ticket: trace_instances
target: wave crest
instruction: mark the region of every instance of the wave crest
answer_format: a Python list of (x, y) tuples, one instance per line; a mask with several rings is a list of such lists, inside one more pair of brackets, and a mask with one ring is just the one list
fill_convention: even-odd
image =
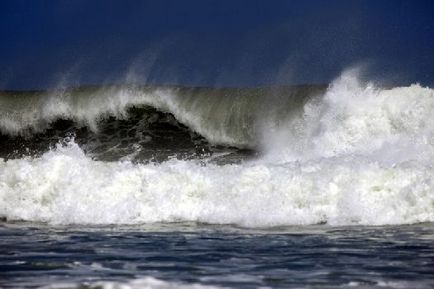
[(277, 121), (286, 115), (300, 109), (308, 98), (319, 93), (323, 90), (323, 86), (299, 86), (301, 87), (244, 89), (228, 88), (217, 89), (203, 88), (164, 88), (110, 87), (81, 89), (34, 93), (4, 93), (0, 101), (0, 129), (1, 133), (14, 136), (39, 133), (49, 128), (52, 123), (59, 119), (65, 119), (72, 120), (79, 125), (88, 127), (93, 131), (98, 131), (98, 124), (103, 118), (113, 117), (120, 119), (128, 118), (128, 108), (150, 106), (160, 111), (171, 113), (181, 123), (204, 137), (213, 144), (231, 145), (238, 147), (256, 147), (258, 138), (257, 126), (258, 120), (271, 117)]

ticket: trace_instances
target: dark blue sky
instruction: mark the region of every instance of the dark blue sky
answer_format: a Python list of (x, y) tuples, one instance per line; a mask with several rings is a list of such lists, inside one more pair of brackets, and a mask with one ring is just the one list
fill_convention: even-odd
[(42, 0), (26, 1), (6, 0), (0, 2), (0, 89), (15, 89), (42, 88), (59, 85), (98, 84), (131, 81), (154, 84), (208, 85), (229, 86), (248, 86), (278, 84), (325, 83), (337, 76), (345, 67), (361, 65), (365, 67), (368, 78), (384, 82), (404, 84), (416, 82), (432, 86), (434, 82), (434, 1), (393, 1), (387, 0), (343, 1), (265, 1), (220, 0), (174, 1), (156, 0), (152, 1), (70, 0)]

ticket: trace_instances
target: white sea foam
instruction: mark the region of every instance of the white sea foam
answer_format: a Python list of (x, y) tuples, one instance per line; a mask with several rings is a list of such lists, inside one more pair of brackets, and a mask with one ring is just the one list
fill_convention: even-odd
[(264, 130), (263, 148), (269, 159), (278, 160), (301, 160), (331, 157), (353, 154), (370, 156), (377, 160), (394, 162), (409, 158), (430, 163), (434, 160), (434, 90), (416, 84), (408, 87), (398, 87), (390, 89), (379, 89), (371, 84), (364, 84), (359, 82), (356, 71), (347, 71), (332, 83), (323, 97), (313, 99), (304, 106), (303, 116), (290, 119), (272, 130)]
[(250, 227), (310, 224), (325, 222), (335, 225), (362, 224), (372, 225), (413, 223), (434, 221), (433, 167), (414, 162), (406, 162), (391, 166), (386, 166), (360, 158), (325, 159), (302, 163), (295, 162), (282, 164), (260, 163), (219, 166), (211, 164), (204, 166), (194, 162), (173, 160), (160, 164), (134, 164), (127, 162), (101, 162), (88, 159), (76, 144), (72, 143), (47, 153), (40, 158), (12, 160), (0, 163), (0, 214), (10, 220), (25, 220), (64, 224), (76, 223), (83, 224), (132, 224), (154, 222), (193, 221), (211, 223), (232, 223)]
[(219, 224), (236, 224), (248, 227), (261, 227), (326, 223), (333, 225), (374, 225), (434, 222), (434, 169), (432, 165), (434, 158), (433, 134), (434, 122), (434, 91), (417, 85), (380, 91), (371, 85), (363, 86), (351, 75), (345, 74), (332, 84), (323, 98), (314, 99), (305, 105), (303, 116), (297, 119), (289, 118), (287, 123), (279, 125), (264, 143), (265, 156), (257, 160), (236, 165), (205, 165), (192, 161), (173, 160), (159, 164), (135, 164), (128, 162), (104, 162), (91, 160), (74, 142), (46, 153), (38, 158), (0, 161), (0, 215), (10, 220), (40, 221), (56, 224), (134, 224), (156, 222), (192, 221)]
[[(173, 282), (161, 280), (153, 277), (142, 277), (123, 282), (115, 281), (103, 281), (95, 282), (85, 285), (91, 288), (116, 289), (208, 289), (225, 288), (216, 286), (197, 284), (191, 284), (179, 282)], [(56, 289), (77, 288), (81, 288), (80, 284), (61, 283), (57, 283), (46, 286), (40, 288), (42, 289)]]

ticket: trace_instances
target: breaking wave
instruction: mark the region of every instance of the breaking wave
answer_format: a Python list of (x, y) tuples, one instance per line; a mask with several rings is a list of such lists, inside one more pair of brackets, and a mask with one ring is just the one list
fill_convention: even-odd
[(242, 89), (232, 88), (189, 88), (175, 87), (171, 88), (129, 87), (119, 87), (94, 87), (58, 90), (46, 92), (3, 92), (0, 99), (0, 132), (5, 135), (15, 136), (20, 135), (26, 136), (42, 132), (50, 128), (58, 120), (71, 120), (78, 126), (84, 126), (95, 132), (99, 132), (99, 125), (108, 118), (125, 119), (129, 117), (129, 109), (149, 107), (173, 115), (178, 122), (204, 137), (213, 144), (232, 145), (238, 147), (255, 147), (257, 140), (257, 129), (258, 121), (271, 116), (275, 122), (294, 111), (298, 111), (309, 98), (320, 93), (324, 90), (324, 86), (302, 86), (274, 88), (246, 88)]
[(97, 133), (101, 120), (107, 117), (129, 118), (128, 107), (145, 105), (170, 114), (188, 131), (198, 133), (210, 143), (254, 148), (260, 152), (260, 156), (235, 163), (218, 164), (202, 159), (171, 159), (161, 162), (132, 162), (128, 160), (94, 160), (77, 141), (71, 140), (37, 156), (4, 160), (0, 162), (0, 215), (7, 220), (20, 220), (44, 222), (55, 224), (136, 224), (158, 222), (201, 222), (215, 224), (233, 224), (249, 227), (262, 227), (327, 223), (331, 225), (368, 225), (405, 224), (434, 221), (434, 110), (434, 90), (416, 85), (384, 89), (361, 83), (353, 73), (345, 73), (325, 89), (318, 87), (304, 87), (278, 91), (266, 90), (212, 90), (207, 94), (205, 89), (160, 89), (155, 91), (119, 89), (109, 97), (99, 89), (91, 98), (66, 93), (61, 97), (35, 97), (30, 101), (24, 97), (12, 102), (10, 97), (1, 100), (1, 132), (11, 138), (23, 133), (34, 134), (47, 129), (56, 119), (65, 118), (84, 125)]

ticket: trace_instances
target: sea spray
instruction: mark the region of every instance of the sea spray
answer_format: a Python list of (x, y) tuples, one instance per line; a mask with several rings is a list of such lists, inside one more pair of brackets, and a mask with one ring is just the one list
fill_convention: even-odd
[[(399, 87), (388, 89), (380, 89), (369, 83), (365, 84), (359, 81), (357, 75), (353, 70), (344, 73), (330, 85), (325, 94), (320, 97), (310, 99), (305, 105), (299, 115), (280, 124), (273, 130), (264, 130), (263, 135), (262, 147), (268, 159), (276, 161), (284, 161), (326, 158), (348, 155), (362, 155), (368, 157), (374, 157), (378, 160), (393, 162), (395, 157), (399, 162), (406, 154), (409, 159), (415, 159), (429, 163), (433, 160), (434, 130), (434, 90), (416, 84), (408, 87)], [(385, 155), (389, 156), (386, 160)]]

